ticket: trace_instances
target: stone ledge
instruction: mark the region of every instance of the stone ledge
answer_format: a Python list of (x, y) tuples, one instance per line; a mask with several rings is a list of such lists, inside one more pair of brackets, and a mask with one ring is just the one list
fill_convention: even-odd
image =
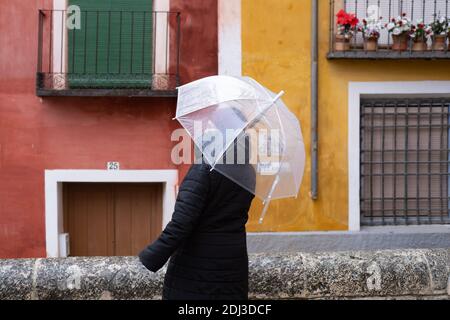
[[(250, 299), (346, 299), (361, 298), (384, 299), (450, 299), (449, 254), (448, 249), (421, 249), (419, 250), (398, 250), (315, 253), (290, 253), (268, 254), (262, 253), (250, 255)], [(100, 257), (84, 258), (72, 257), (56, 259), (22, 259), (0, 260), (0, 299), (160, 299), (165, 268), (156, 273), (148, 272), (135, 257)]]
[(429, 249), (450, 248), (450, 225), (422, 225), (418, 226), (403, 226), (363, 227), (359, 232), (349, 231), (305, 232), (275, 232), (247, 233), (247, 245), (249, 253), (306, 252), (314, 253), (319, 252), (353, 251), (364, 251), (408, 249)]

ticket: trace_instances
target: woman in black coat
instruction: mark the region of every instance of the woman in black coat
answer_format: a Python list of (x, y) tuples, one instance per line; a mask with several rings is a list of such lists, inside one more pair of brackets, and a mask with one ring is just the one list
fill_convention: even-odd
[[(206, 164), (198, 164), (191, 167), (180, 187), (172, 219), (157, 240), (140, 253), (139, 258), (146, 268), (154, 272), (158, 270), (170, 259), (165, 277), (163, 292), (163, 299), (178, 300), (237, 300), (248, 299), (248, 261), (245, 225), (248, 219), (248, 212), (254, 195), (230, 180)], [(247, 180), (247, 185), (254, 185), (255, 175), (253, 167), (248, 164), (233, 164), (233, 170), (238, 170), (240, 177)]]

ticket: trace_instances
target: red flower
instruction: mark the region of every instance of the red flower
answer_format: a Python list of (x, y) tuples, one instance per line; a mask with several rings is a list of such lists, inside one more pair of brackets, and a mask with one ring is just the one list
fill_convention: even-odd
[(341, 9), (337, 14), (337, 22), (339, 25), (343, 25), (347, 27), (355, 27), (358, 23), (359, 21), (357, 17), (352, 13), (348, 13)]
[(336, 17), (337, 15), (338, 20), (338, 24), (343, 24), (343, 23), (345, 20), (347, 15), (345, 11), (342, 9), (337, 13)]
[(337, 14), (337, 17), (342, 17), (346, 15), (346, 14), (345, 10), (341, 9)]
[(359, 21), (359, 19), (354, 15), (356, 14), (350, 14), (350, 25), (353, 27), (357, 25)]

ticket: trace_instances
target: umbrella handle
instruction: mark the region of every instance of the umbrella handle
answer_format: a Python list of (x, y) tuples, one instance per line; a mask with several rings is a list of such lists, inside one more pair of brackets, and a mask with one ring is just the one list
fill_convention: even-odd
[(262, 224), (270, 203), (271, 201), (272, 195), (275, 189), (275, 188), (279, 181), (279, 175), (278, 173), (271, 187), (271, 189), (267, 198), (263, 201), (264, 207), (261, 214), (259, 221), (259, 224)]
[(264, 202), (265, 203), (259, 220), (259, 224), (262, 224), (267, 211), (268, 207), (270, 203), (270, 198), (269, 200)]

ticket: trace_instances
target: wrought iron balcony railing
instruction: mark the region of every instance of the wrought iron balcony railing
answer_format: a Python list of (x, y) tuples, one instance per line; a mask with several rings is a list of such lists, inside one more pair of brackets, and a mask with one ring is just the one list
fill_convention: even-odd
[(76, 96), (174, 96), (179, 82), (180, 45), (180, 12), (125, 11), (80, 11), (78, 20), (65, 10), (39, 10), (37, 85), (37, 95), (42, 96), (63, 95)]
[[(394, 45), (393, 36), (386, 26), (394, 18), (402, 16), (410, 20), (412, 24), (418, 25), (421, 21), (425, 26), (437, 20), (441, 17), (450, 18), (450, 0), (330, 0), (330, 21), (329, 48), (328, 59), (450, 59), (450, 37), (448, 33), (440, 46), (433, 45), (433, 36), (427, 36), (423, 44), (417, 45), (409, 33), (405, 38), (403, 48), (399, 49)], [(382, 27), (377, 43), (376, 47), (369, 48), (364, 44), (365, 40), (362, 32), (356, 30), (344, 49), (336, 43), (341, 41), (336, 36), (338, 31), (336, 14), (343, 8), (347, 13), (354, 13), (360, 21), (372, 17), (376, 19)], [(449, 32), (450, 23), (446, 26)]]

